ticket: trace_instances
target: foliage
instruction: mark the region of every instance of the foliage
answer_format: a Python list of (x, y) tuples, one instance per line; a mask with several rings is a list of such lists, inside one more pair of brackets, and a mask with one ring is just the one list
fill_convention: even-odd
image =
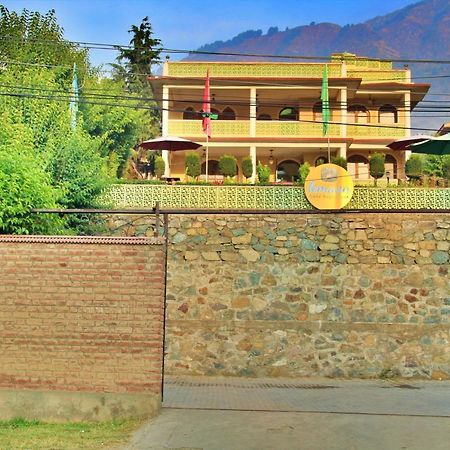
[(260, 183), (266, 183), (269, 181), (270, 173), (270, 167), (266, 165), (261, 164), (261, 163), (262, 162), (258, 161), (257, 169), (257, 173), (258, 179)]
[(164, 175), (165, 171), (165, 162), (162, 156), (156, 156), (155, 161), (155, 174), (158, 179), (159, 179)]
[(304, 187), (305, 181), (310, 171), (310, 165), (308, 162), (304, 162), (299, 168), (299, 184)]
[(201, 162), (200, 157), (197, 153), (193, 152), (190, 152), (186, 154), (185, 161), (185, 171), (187, 176), (196, 179), (201, 173)]
[(369, 168), (370, 174), (374, 179), (374, 183), (376, 187), (377, 184), (377, 180), (383, 176), (385, 172), (385, 155), (380, 153), (374, 153), (370, 159), (369, 164)]
[(331, 163), (339, 166), (347, 170), (347, 162), (346, 158), (340, 156), (336, 156), (331, 159)]
[(423, 173), (430, 176), (438, 176), (438, 177), (442, 176), (442, 157), (437, 155), (434, 155), (428, 154), (423, 157), (424, 158), (424, 162)]
[(442, 157), (442, 175), (446, 180), (450, 180), (450, 155), (447, 155)]
[(250, 178), (253, 174), (253, 162), (251, 157), (249, 156), (247, 156), (242, 159), (242, 161), (241, 166), (243, 175), (246, 179)]
[(219, 162), (219, 170), (220, 174), (226, 177), (232, 177), (236, 176), (237, 172), (237, 161), (235, 157), (231, 155), (227, 155), (225, 154), (220, 157)]
[(412, 154), (406, 162), (405, 166), (405, 170), (406, 176), (414, 182), (420, 179), (423, 174), (424, 168), (424, 160), (422, 156), (418, 154)]

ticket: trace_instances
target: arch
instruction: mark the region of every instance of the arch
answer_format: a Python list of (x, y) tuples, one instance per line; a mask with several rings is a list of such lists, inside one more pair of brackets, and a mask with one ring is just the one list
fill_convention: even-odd
[(187, 107), (183, 112), (183, 120), (194, 120), (198, 118), (198, 114), (195, 111), (193, 107)]
[(220, 117), (221, 120), (236, 120), (236, 115), (235, 111), (231, 108), (227, 106), (223, 111), (223, 112)]
[(327, 158), (324, 156), (318, 156), (315, 161), (314, 166), (316, 167), (322, 164), (326, 164), (327, 162)]
[(395, 157), (389, 154), (385, 154), (385, 170), (386, 177), (388, 177), (391, 179), (397, 179), (398, 177), (398, 165), (397, 161)]
[(295, 121), (299, 119), (299, 115), (298, 108), (290, 106), (281, 109), (279, 113), (279, 120), (282, 121)]
[(398, 112), (395, 106), (394, 106), (390, 104), (384, 104), (379, 108), (378, 115), (378, 119), (379, 123), (387, 124), (391, 124), (398, 123)]
[[(219, 162), (216, 160), (208, 160), (208, 175), (220, 175), (219, 168)], [(206, 162), (201, 163), (201, 174), (204, 175), (206, 174)]]
[(361, 155), (353, 155), (347, 158), (347, 170), (352, 176), (355, 180), (369, 179), (369, 160), (365, 156)]
[(257, 120), (272, 120), (272, 116), (271, 118), (270, 114), (264, 113), (257, 115)]
[(299, 174), (298, 172), (300, 167), (299, 163), (293, 160), (284, 160), (277, 165), (276, 171), (277, 177), (277, 181), (281, 181), (292, 182), (298, 179)]
[(369, 123), (370, 119), (370, 115), (369, 112), (365, 106), (357, 104), (353, 105), (350, 105), (347, 109), (348, 114), (349, 112), (349, 119), (351, 122), (358, 123)]

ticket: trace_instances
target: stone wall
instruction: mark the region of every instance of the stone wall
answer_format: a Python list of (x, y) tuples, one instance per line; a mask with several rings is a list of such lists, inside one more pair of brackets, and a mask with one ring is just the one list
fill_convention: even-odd
[(2, 263), (0, 269), (0, 420), (18, 416), (48, 420), (103, 420), (121, 417), (155, 415), (159, 410), (161, 397), (162, 336), (165, 252), (162, 239), (127, 238), (0, 236), (0, 255)]
[(380, 377), (398, 375), (405, 377), (450, 378), (450, 287), (449, 278), (450, 214), (369, 214), (346, 213), (333, 215), (221, 216), (171, 216), (169, 227), (167, 345), (166, 372), (173, 374), (260, 376), (287, 376)]

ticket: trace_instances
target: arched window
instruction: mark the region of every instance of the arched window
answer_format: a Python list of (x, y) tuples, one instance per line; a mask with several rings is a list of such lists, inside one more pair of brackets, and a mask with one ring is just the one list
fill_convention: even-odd
[(398, 177), (398, 169), (397, 160), (393, 156), (389, 154), (385, 156), (385, 176), (390, 178), (391, 179), (397, 179)]
[(359, 123), (369, 123), (369, 111), (364, 106), (360, 105), (352, 105), (347, 108), (348, 114), (348, 118), (350, 122)]
[[(219, 164), (217, 160), (208, 160), (208, 175), (220, 175), (219, 170)], [(204, 175), (206, 174), (206, 162), (203, 162), (201, 166), (201, 174)]]
[(298, 120), (299, 116), (298, 109), (294, 107), (285, 107), (280, 111), (279, 116), (279, 120), (282, 121), (294, 121)]
[(183, 113), (183, 120), (192, 120), (197, 119), (197, 115), (193, 107), (189, 107), (185, 109)]
[(220, 119), (225, 120), (234, 120), (236, 119), (236, 115), (234, 110), (232, 108), (228, 107), (226, 107), (220, 117)]
[(347, 160), (347, 170), (352, 176), (355, 180), (359, 180), (363, 179), (365, 180), (369, 179), (369, 162), (367, 158), (361, 155), (351, 155)]
[(271, 118), (270, 114), (263, 113), (257, 116), (257, 120), (272, 120), (272, 116)]
[(394, 106), (389, 104), (385, 104), (380, 107), (378, 113), (378, 119), (379, 123), (386, 124), (391, 124), (398, 123), (398, 114), (397, 110)]
[(323, 164), (326, 164), (327, 162), (327, 158), (323, 156), (319, 156), (315, 161), (315, 167), (319, 166)]
[(283, 181), (292, 182), (298, 180), (299, 174), (299, 165), (296, 161), (290, 160), (286, 160), (277, 165), (277, 181)]
[(321, 122), (322, 120), (322, 102), (320, 101), (318, 102), (316, 102), (313, 107), (313, 120), (316, 121)]

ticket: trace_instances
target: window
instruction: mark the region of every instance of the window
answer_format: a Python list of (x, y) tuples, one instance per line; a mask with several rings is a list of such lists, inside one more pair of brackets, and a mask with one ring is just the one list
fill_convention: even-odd
[(298, 109), (294, 107), (285, 107), (280, 111), (279, 116), (279, 120), (284, 121), (295, 121), (299, 119)]
[(272, 118), (271, 118), (270, 114), (263, 113), (259, 115), (258, 114), (257, 120), (272, 120)]
[(356, 123), (369, 123), (369, 118), (370, 118), (368, 110), (363, 106), (361, 105), (352, 105), (348, 107), (348, 117), (349, 121)]
[(281, 181), (292, 182), (298, 180), (299, 174), (299, 165), (296, 161), (290, 160), (286, 160), (277, 165), (277, 181)]
[(393, 105), (385, 104), (380, 107), (378, 114), (378, 119), (379, 123), (386, 124), (391, 124), (398, 123), (398, 115), (397, 110)]
[(365, 180), (369, 179), (369, 162), (367, 158), (361, 155), (353, 155), (348, 158), (347, 163), (347, 170), (352, 176), (355, 180), (359, 180), (363, 179)]
[(236, 119), (236, 115), (234, 110), (229, 107), (226, 107), (220, 117), (220, 119), (225, 120), (234, 120)]
[(327, 158), (323, 156), (319, 156), (315, 161), (315, 167), (319, 166), (323, 164), (326, 164), (327, 162)]

